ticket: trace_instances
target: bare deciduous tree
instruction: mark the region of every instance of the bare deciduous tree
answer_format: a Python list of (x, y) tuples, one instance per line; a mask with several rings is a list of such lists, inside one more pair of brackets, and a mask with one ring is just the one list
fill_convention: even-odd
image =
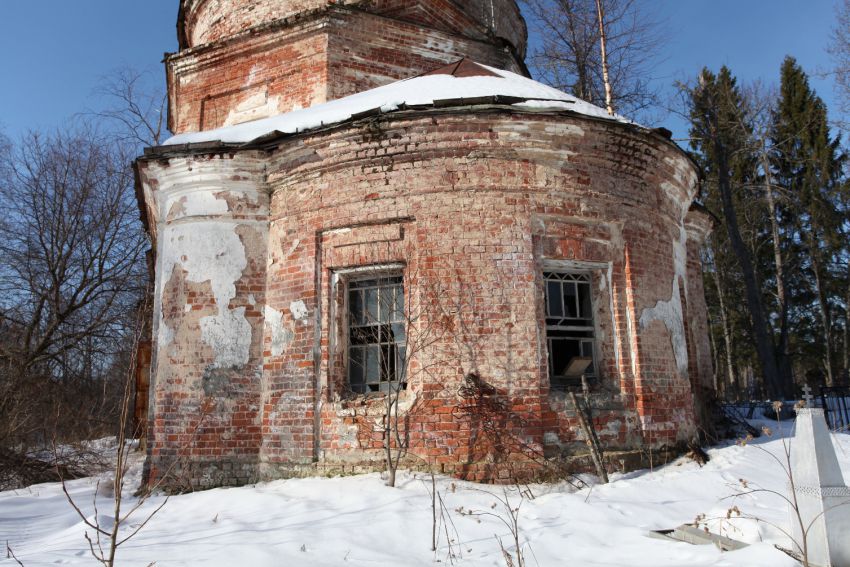
[[(573, 0), (525, 0), (531, 28), (540, 38), (539, 48), (532, 53), (530, 60), (532, 68), (541, 80), (598, 106), (606, 106), (605, 72), (609, 75), (611, 108), (630, 116), (644, 111), (658, 100), (650, 82), (652, 66), (657, 62), (663, 43), (660, 25), (646, 4), (633, 0)], [(604, 34), (607, 65), (603, 65), (601, 38)]]
[(167, 97), (164, 91), (152, 81), (149, 73), (125, 66), (116, 70), (102, 78), (102, 85), (95, 91), (95, 95), (103, 98), (106, 103), (106, 108), (86, 113), (106, 123), (111, 123), (118, 128), (116, 134), (121, 141), (138, 147), (160, 145), (169, 133), (166, 127), (166, 111)]
[[(128, 462), (132, 446), (131, 441), (139, 434), (130, 425), (135, 382), (135, 360), (145, 327), (141, 320), (136, 321), (131, 339), (130, 360), (124, 372), (117, 439), (117, 451), (112, 472), (111, 487), (112, 513), (111, 522), (106, 522), (97, 512), (97, 498), (102, 489), (99, 482), (94, 493), (94, 514), (91, 518), (84, 512), (68, 491), (64, 476), (60, 474), (63, 492), (69, 503), (82, 520), (88, 529), (85, 535), (92, 556), (105, 567), (114, 567), (118, 549), (142, 530), (156, 513), (160, 511), (168, 501), (168, 496), (152, 510), (143, 517), (137, 517), (139, 511), (151, 494), (151, 490), (143, 490), (127, 510), (124, 492), (127, 484)], [(137, 311), (138, 319), (144, 318), (148, 312), (144, 302)], [(133, 524), (129, 523), (131, 519), (137, 520)], [(54, 445), (54, 455), (58, 451)]]
[(94, 348), (101, 354), (113, 354), (112, 344), (132, 313), (145, 283), (145, 274), (140, 260), (144, 253), (146, 241), (139, 224), (128, 157), (121, 148), (88, 129), (46, 136), (31, 134), (4, 161), (7, 171), (0, 187), (0, 205), (6, 211), (0, 229), (0, 256), (4, 259), (0, 276), (0, 306), (3, 322), (18, 332), (0, 344), (0, 354), (18, 368), (27, 369), (44, 365), (53, 368), (65, 368), (85, 362), (74, 356), (82, 341), (95, 340)]
[(0, 424), (0, 448), (19, 453), (51, 438), (52, 416), (58, 415), (66, 434), (72, 422), (88, 430), (99, 423), (111, 433), (121, 387), (113, 375), (125, 359), (127, 340), (147, 276), (143, 261), (146, 241), (139, 222), (128, 149), (84, 124), (51, 135), (29, 134), (17, 145), (7, 144), (0, 157), (0, 205), (4, 212), (0, 226), (0, 391), (17, 393), (4, 399)]
[(841, 0), (835, 7), (835, 26), (832, 31), (831, 41), (829, 51), (834, 60), (834, 68), (835, 80), (842, 111), (846, 113), (850, 112), (850, 0)]

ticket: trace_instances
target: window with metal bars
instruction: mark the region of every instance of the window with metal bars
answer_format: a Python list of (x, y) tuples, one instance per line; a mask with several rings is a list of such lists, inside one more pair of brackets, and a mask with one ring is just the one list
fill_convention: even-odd
[(544, 272), (546, 315), (546, 334), (550, 383), (552, 388), (562, 389), (568, 386), (580, 384), (582, 375), (588, 378), (596, 377), (594, 327), (591, 291), (592, 279), (590, 273), (572, 272)]
[(348, 281), (348, 379), (351, 390), (358, 393), (387, 392), (393, 387), (405, 387), (406, 324), (404, 310), (404, 292), (402, 275), (390, 275)]

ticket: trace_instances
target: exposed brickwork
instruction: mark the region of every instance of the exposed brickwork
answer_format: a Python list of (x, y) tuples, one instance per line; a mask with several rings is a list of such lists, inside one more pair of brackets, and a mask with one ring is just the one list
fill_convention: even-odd
[(330, 6), (348, 6), (388, 16), (403, 21), (420, 24), (434, 29), (463, 35), (473, 39), (485, 40), (491, 37), (500, 38), (515, 48), (520, 57), (524, 57), (527, 31), (514, 0), (334, 0), (277, 0), (272, 2), (253, 0), (181, 0), (181, 50), (225, 39), (261, 25)]
[[(471, 34), (476, 22), (449, 2), (383, 2), (366, 9), (317, 2), (323, 9), (294, 15), (234, 37), (207, 34), (216, 41), (171, 55), (166, 59), (169, 85), (169, 123), (171, 131), (178, 133), (212, 129), (306, 107), (410, 77), (464, 57), (500, 68), (523, 72), (515, 49), (486, 34)], [(245, 2), (247, 6), (259, 5), (245, 22), (263, 21), (263, 6), (273, 13), (287, 3), (271, 2)], [(215, 12), (223, 23), (242, 13), (238, 10), (231, 18)], [(203, 7), (228, 4), (220, 0), (210, 0)], [(524, 50), (524, 25), (520, 39)]]
[(133, 426), (134, 437), (143, 437), (148, 428), (147, 420), (148, 416), (148, 406), (147, 402), (150, 391), (150, 383), (152, 346), (150, 341), (140, 341), (136, 351), (134, 379), (135, 383), (135, 399), (133, 411)]
[[(284, 141), (267, 160), (266, 182), (271, 193), (267, 249), (258, 246), (256, 272), (245, 271), (229, 306), (265, 303), (261, 378), (253, 363), (230, 378), (244, 377), (251, 385), (250, 403), (261, 398), (260, 411), (228, 413), (229, 422), (216, 416), (216, 431), (231, 433), (237, 419), (251, 424), (246, 437), (219, 439), (211, 449), (225, 455), (241, 455), (242, 444), (259, 440), (245, 456), (255, 460), (250, 478), (267, 478), (312, 470), (359, 471), (381, 463), (383, 398), (353, 396), (346, 390), (338, 274), (353, 266), (400, 265), (424, 329), (440, 328), (442, 339), (418, 351), (404, 403), (413, 458), (411, 462), (479, 480), (502, 480), (541, 473), (544, 456), (576, 454), (583, 446), (573, 412), (563, 393), (549, 391), (545, 344), (542, 339), (543, 299), (541, 272), (550, 262), (577, 261), (594, 267), (594, 316), (598, 326), (601, 378), (592, 387), (595, 424), (608, 451), (668, 446), (688, 439), (695, 433), (692, 381), (710, 370), (702, 356), (683, 373), (678, 369), (672, 335), (663, 320), (641, 324), (641, 315), (672, 296), (675, 270), (674, 248), (684, 230), (683, 213), (696, 181), (689, 161), (667, 141), (623, 125), (555, 115), (445, 114), (367, 122)], [(196, 323), (171, 324), (188, 330), (186, 345), (171, 344), (169, 362), (160, 361), (159, 372), (201, 382), (209, 357), (190, 333)], [(178, 291), (185, 281), (176, 275), (164, 293), (175, 306), (166, 321), (185, 316), (187, 302), (205, 313), (216, 303), (207, 292), (196, 288), (191, 299)], [(160, 397), (180, 399), (182, 421), (188, 420), (186, 383), (159, 378)], [(469, 373), (479, 376), (485, 387), (478, 397), (459, 394)], [(689, 337), (699, 333), (699, 299), (687, 302)], [(702, 290), (691, 282), (695, 263), (689, 264), (683, 287), (694, 297)], [(222, 168), (236, 157), (189, 159)], [(251, 337), (254, 345), (261, 327), (259, 315)], [(279, 313), (274, 325), (268, 324), (271, 311)], [(178, 429), (185, 435), (193, 420)], [(700, 376), (688, 379), (692, 367)]]
[[(139, 188), (155, 249), (156, 267), (148, 474), (176, 488), (205, 487), (303, 474), (360, 472), (382, 467), (386, 396), (352, 394), (347, 382), (346, 281), (361, 274), (402, 275), (407, 318), (408, 386), (401, 396), (398, 426), (410, 447), (404, 464), (477, 480), (503, 482), (559, 475), (561, 466), (588, 467), (584, 439), (566, 393), (549, 388), (543, 271), (579, 269), (591, 274), (597, 376), (588, 387), (593, 420), (612, 467), (635, 466), (650, 450), (666, 451), (696, 435), (695, 397), (712, 375), (698, 253), (711, 224), (699, 210), (688, 211), (696, 188), (695, 168), (673, 143), (639, 127), (566, 113), (528, 112), (506, 105), (396, 112), (283, 138), (266, 147), (159, 149), (137, 163)], [(182, 3), (185, 50), (168, 59), (173, 128), (181, 132), (233, 123), (346, 95), (427, 70), (463, 56), (518, 71), (525, 30), (512, 1), (495, 2), (498, 37), (481, 32), (484, 2), (382, 0), (370, 3), (198, 1)]]
[(178, 487), (247, 483), (256, 478), (256, 464), (261, 442), (260, 410), (263, 357), (262, 343), (266, 281), (268, 199), (256, 177), (262, 163), (244, 152), (235, 156), (218, 156), (173, 160), (166, 166), (153, 162), (139, 172), (147, 184), (156, 178), (158, 220), (155, 321), (151, 411), (153, 417), (148, 439), (151, 458), (150, 477), (171, 476)]

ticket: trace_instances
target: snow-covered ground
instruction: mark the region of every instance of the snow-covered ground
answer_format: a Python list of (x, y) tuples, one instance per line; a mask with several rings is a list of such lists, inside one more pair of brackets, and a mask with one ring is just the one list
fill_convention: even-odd
[[(430, 480), (421, 475), (403, 474), (397, 488), (386, 487), (378, 474), (343, 478), (287, 480), (240, 488), (219, 489), (172, 497), (150, 523), (119, 549), (116, 564), (165, 567), (186, 565), (255, 567), (264, 566), (421, 566), (452, 563), (461, 567), (506, 565), (496, 537), (513, 553), (512, 536), (501, 519), (510, 519), (499, 499), (505, 499), (503, 488), (459, 482), (449, 478), (438, 478), (437, 486), (445, 506), (448, 526), (441, 526), (438, 550), (432, 553)], [(575, 491), (568, 484), (522, 487), (524, 498), (513, 488), (506, 492), (512, 506), (519, 506), (520, 535), (527, 566), (704, 566), (779, 567), (798, 564), (773, 546), (792, 546), (780, 530), (765, 523), (742, 519), (726, 520), (727, 510), (736, 505), (741, 512), (787, 528), (790, 517), (781, 499), (764, 493), (734, 498), (741, 489), (740, 481), (784, 492), (785, 474), (768, 453), (783, 456), (782, 442), (776, 435), (741, 446), (732, 444), (709, 450), (711, 461), (702, 468), (685, 458), (655, 470), (613, 476), (611, 483)], [(67, 503), (58, 484), (40, 484), (27, 489), (0, 493), (0, 545), (7, 543), (26, 567), (61, 564), (92, 565), (83, 523)], [(704, 513), (715, 530), (753, 545), (739, 551), (722, 553), (712, 546), (698, 546), (649, 538), (647, 531), (677, 527)], [(70, 481), (69, 490), (86, 514), (94, 515), (94, 497), (102, 525), (110, 523), (111, 503), (108, 494), (96, 496), (97, 479)], [(846, 481), (850, 477), (850, 434), (836, 434), (833, 439)], [(149, 499), (125, 529), (131, 530), (165, 499), (162, 495)], [(0, 565), (18, 565), (13, 559), (5, 558)]]

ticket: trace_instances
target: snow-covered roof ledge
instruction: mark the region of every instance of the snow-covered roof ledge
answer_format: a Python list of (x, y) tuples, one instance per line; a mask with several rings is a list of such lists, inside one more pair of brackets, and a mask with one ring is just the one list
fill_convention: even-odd
[(605, 110), (556, 89), (517, 74), (483, 65), (465, 59), (416, 77), (400, 81), (325, 103), (267, 118), (212, 130), (175, 135), (166, 141), (163, 146), (210, 143), (243, 144), (273, 135), (293, 134), (340, 123), (372, 113), (387, 113), (413, 107), (481, 104), (485, 101), (507, 104), (528, 111), (568, 111), (586, 116), (629, 124), (635, 124), (620, 115), (610, 116)]

